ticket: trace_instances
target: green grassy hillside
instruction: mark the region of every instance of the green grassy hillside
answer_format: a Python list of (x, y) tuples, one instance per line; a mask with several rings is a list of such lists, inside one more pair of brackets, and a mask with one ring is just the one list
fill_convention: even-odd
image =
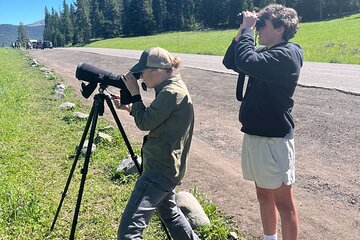
[[(334, 20), (301, 24), (297, 36), (292, 41), (297, 42), (303, 47), (306, 61), (345, 63), (360, 64), (360, 13), (354, 15)], [(154, 46), (160, 46), (167, 49), (172, 52), (217, 55), (223, 55), (232, 38), (236, 34), (236, 30), (225, 30), (221, 31), (180, 32), (168, 33), (150, 36), (129, 38), (117, 38), (98, 41), (91, 43), (86, 47), (98, 47), (124, 49), (133, 49), (142, 50)]]
[(299, 33), (294, 40), (301, 44), (305, 52), (306, 61), (341, 63), (347, 63), (360, 64), (360, 14), (356, 14), (351, 16), (329, 21), (317, 22), (301, 24), (299, 31)]

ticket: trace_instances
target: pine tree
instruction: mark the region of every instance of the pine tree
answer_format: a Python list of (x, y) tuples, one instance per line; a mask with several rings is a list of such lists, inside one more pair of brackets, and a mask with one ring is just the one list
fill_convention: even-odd
[(92, 30), (92, 37), (97, 38), (102, 38), (103, 36), (103, 25), (105, 20), (104, 17), (102, 9), (101, 11), (99, 0), (92, 0), (91, 2), (90, 11), (90, 15)]
[(196, 20), (196, 24), (201, 28), (203, 27), (202, 24), (202, 17), (201, 19), (202, 13), (202, 0), (194, 0), (194, 12), (193, 10), (194, 19)]
[(281, 4), (285, 6), (293, 8), (297, 5), (298, 1), (299, 0), (277, 0), (276, 2), (279, 4)]
[(248, 10), (250, 11), (254, 10), (254, 8), (255, 6), (253, 1), (251, 0), (245, 0), (244, 5), (244, 10)]
[(270, 4), (272, 4), (276, 3), (276, 0), (260, 0), (259, 3), (259, 5), (256, 5), (260, 8), (263, 8)]
[(26, 43), (28, 39), (28, 34), (23, 23), (24, 22), (20, 22), (20, 23), (18, 27), (18, 37), (17, 41), (22, 45), (20, 46), (25, 46)]
[(70, 3), (70, 10), (65, 0), (63, 0), (63, 10), (59, 14), (52, 9), (51, 15), (45, 7), (45, 20), (44, 39), (53, 41), (54, 46), (60, 46), (88, 42), (91, 37), (100, 38), (112, 38), (120, 35), (131, 36), (148, 35), (156, 32), (189, 30), (203, 28), (235, 27), (238, 24), (235, 23), (236, 15), (244, 10), (248, 10), (252, 11), (256, 8), (262, 8), (272, 3), (276, 3), (295, 8), (304, 21), (318, 19), (324, 16), (330, 16), (334, 14), (355, 10), (360, 8), (360, 4), (359, 0), (251, 0), (76, 0), (74, 5)]
[(198, 11), (199, 3), (201, 1), (197, 0), (183, 0), (183, 5), (182, 3), (183, 12), (182, 10), (184, 22), (184, 27), (182, 27), (186, 30), (194, 30), (199, 29), (200, 23), (196, 15)]
[(104, 14), (103, 33), (103, 37), (106, 38), (113, 38), (120, 35), (121, 31), (121, 14), (119, 2), (115, 0), (107, 0), (105, 1)]
[(78, 28), (76, 24), (76, 6), (72, 4), (70, 4), (70, 18), (73, 26), (73, 30), (74, 32), (72, 41), (73, 45), (79, 43), (79, 39)]
[(165, 0), (153, 0), (152, 3), (152, 7), (154, 18), (154, 19), (156, 26), (156, 31), (158, 32), (162, 32), (164, 29), (164, 21), (165, 21), (167, 17), (166, 2)]
[(228, 14), (229, 12), (228, 19), (228, 26), (230, 27), (234, 27), (238, 25), (239, 25), (236, 20), (236, 18), (237, 14), (243, 12), (241, 11), (247, 10), (246, 7), (244, 0), (229, 0), (229, 4), (228, 7), (229, 9)]
[(71, 45), (72, 43), (74, 32), (73, 26), (70, 15), (70, 9), (68, 5), (65, 0), (63, 0), (63, 12), (61, 13), (60, 22), (62, 33), (64, 37), (64, 45)]
[(129, 35), (138, 36), (144, 36), (152, 34), (155, 30), (155, 23), (151, 4), (151, 0), (131, 0), (128, 6), (126, 6), (126, 11), (125, 15), (126, 21), (126, 28), (124, 29)]
[(132, 28), (131, 15), (132, 17), (131, 10), (131, 0), (123, 0), (122, 17), (122, 33), (126, 36), (132, 35), (131, 34)]
[(63, 34), (61, 33), (60, 20), (58, 13), (52, 8), (51, 14), (50, 17), (50, 39), (48, 40), (52, 41), (54, 47), (57, 47), (64, 46), (65, 38)]
[(49, 25), (51, 25), (51, 21), (50, 14), (46, 6), (45, 7), (45, 26), (44, 28), (43, 39), (51, 39), (51, 34), (50, 30), (51, 26)]
[(202, 2), (203, 14), (203, 18), (202, 16), (204, 26), (206, 27), (215, 28), (223, 26), (227, 24), (228, 20), (227, 14), (228, 10), (228, 2), (229, 0), (208, 0)]
[(74, 43), (85, 43), (89, 42), (91, 35), (90, 11), (90, 9), (89, 0), (76, 0), (75, 4), (76, 8), (75, 17), (75, 23), (77, 35), (75, 39), (77, 42)]
[(184, 21), (182, 4), (182, 0), (167, 0), (166, 3), (167, 11), (166, 22), (164, 25), (165, 30), (168, 31), (180, 30), (184, 28)]

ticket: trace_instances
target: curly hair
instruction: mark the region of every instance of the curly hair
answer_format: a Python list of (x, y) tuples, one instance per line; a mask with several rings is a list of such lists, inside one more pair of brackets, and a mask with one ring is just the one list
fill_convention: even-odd
[(299, 19), (297, 12), (292, 8), (284, 7), (283, 5), (277, 4), (271, 4), (263, 8), (259, 13), (259, 19), (267, 20), (271, 21), (275, 29), (280, 28), (278, 27), (284, 26), (285, 29), (282, 38), (286, 41), (294, 37), (297, 32), (298, 27)]

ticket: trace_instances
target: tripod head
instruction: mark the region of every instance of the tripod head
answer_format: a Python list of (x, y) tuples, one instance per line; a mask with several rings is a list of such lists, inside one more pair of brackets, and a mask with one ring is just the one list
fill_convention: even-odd
[[(104, 110), (104, 100), (107, 99), (109, 100), (106, 100), (111, 102), (111, 101), (109, 96), (105, 94), (105, 91), (109, 91), (107, 89), (108, 86), (106, 84), (102, 83), (99, 85), (98, 91), (99, 93), (94, 96), (94, 104), (97, 104), (98, 106), (98, 115), (103, 116)], [(115, 96), (114, 95), (110, 93), (111, 96)]]
[(98, 90), (100, 94), (104, 94), (104, 92), (107, 88), (108, 86), (105, 84), (101, 83), (99, 86), (99, 89)]

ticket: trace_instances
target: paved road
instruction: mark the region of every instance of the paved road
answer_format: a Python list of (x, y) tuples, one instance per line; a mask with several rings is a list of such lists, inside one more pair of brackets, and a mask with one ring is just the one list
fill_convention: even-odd
[[(360, 65), (324, 63), (309, 62), (305, 62), (301, 74), (299, 81), (299, 84), (303, 86), (319, 87), (321, 88), (336, 89), (341, 91), (350, 92), (357, 95), (360, 95)], [(189, 67), (233, 74), (237, 74), (230, 70), (226, 69), (222, 64), (222, 56), (199, 55), (187, 54), (173, 54), (177, 55), (183, 59), (184, 66)], [(138, 59), (140, 56), (142, 51), (136, 50), (122, 50), (116, 49), (94, 48), (66, 48), (70, 50), (95, 53), (134, 59)]]

